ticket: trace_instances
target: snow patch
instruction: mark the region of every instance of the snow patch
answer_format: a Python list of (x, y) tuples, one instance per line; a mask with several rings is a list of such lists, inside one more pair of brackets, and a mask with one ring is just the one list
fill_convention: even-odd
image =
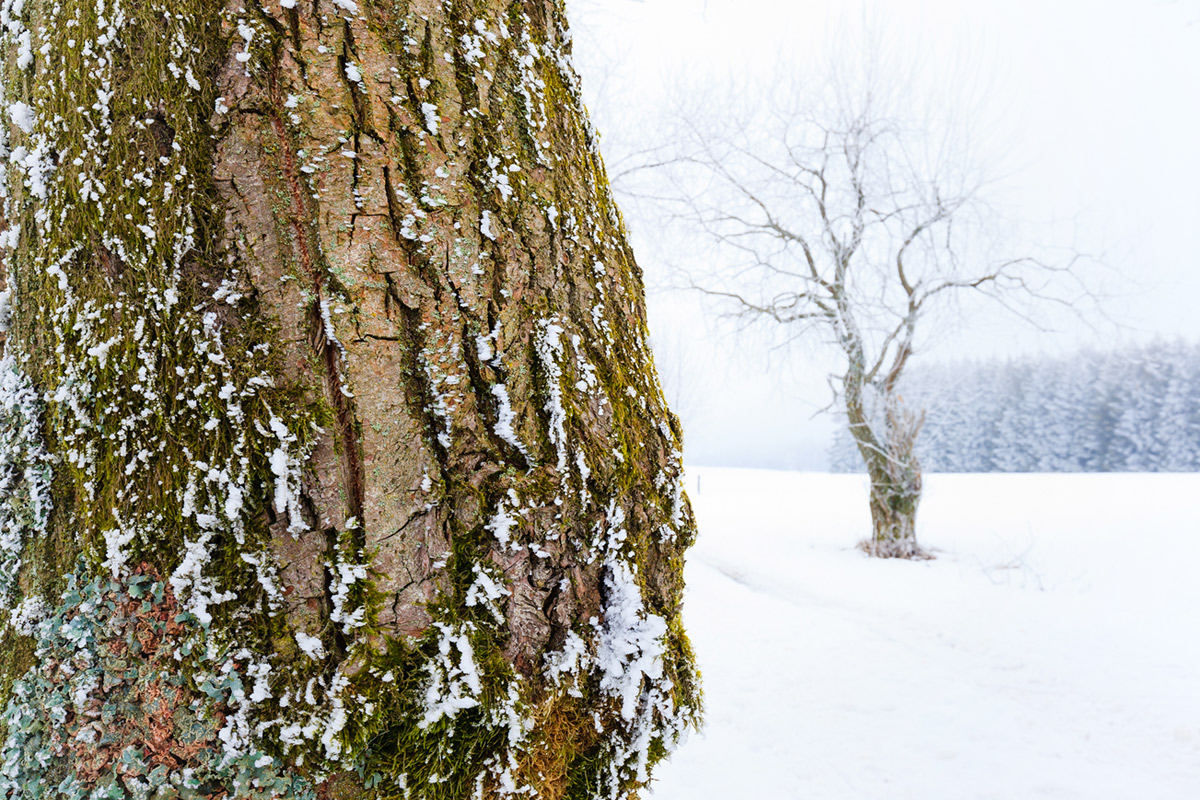
[(454, 627), (440, 622), (434, 624), (441, 634), (438, 645), (438, 655), (425, 664), (428, 676), (423, 691), (423, 717), (418, 723), (418, 728), (425, 729), (443, 719), (453, 719), (461, 710), (478, 706), (482, 688), (478, 666), (474, 659), (474, 651), (468, 636), (474, 627), (467, 623)]
[(308, 635), (302, 631), (296, 631), (294, 635), (297, 643), (303, 653), (309, 658), (315, 660), (320, 660), (324, 658), (326, 654), (323, 644), (320, 638)]
[(498, 401), (497, 422), (493, 429), (501, 439), (515, 448), (525, 457), (527, 461), (531, 459), (530, 455), (523, 443), (518, 437), (513, 425), (516, 419), (505, 384), (499, 383), (492, 386), (491, 391)]
[(8, 114), (12, 122), (26, 134), (31, 134), (36, 120), (36, 115), (32, 108), (27, 104), (21, 101), (18, 101), (11, 104), (8, 108)]
[(432, 135), (436, 136), (438, 134), (440, 119), (438, 115), (438, 107), (434, 104), (425, 102), (421, 104), (421, 108), (425, 121), (426, 127)]
[(642, 692), (644, 680), (655, 681), (662, 677), (662, 658), (665, 652), (664, 638), (667, 632), (666, 620), (645, 610), (638, 584), (631, 568), (619, 559), (610, 556), (606, 564), (604, 621), (600, 631), (596, 659), (600, 675), (600, 688), (620, 701), (622, 718), (633, 721)]
[(549, 436), (556, 449), (557, 457), (557, 468), (560, 473), (565, 469), (568, 459), (565, 427), (566, 413), (562, 403), (562, 372), (560, 361), (563, 355), (563, 346), (560, 339), (565, 329), (552, 319), (540, 321), (535, 339), (535, 351), (539, 359), (546, 384), (547, 397), (544, 408), (549, 416)]

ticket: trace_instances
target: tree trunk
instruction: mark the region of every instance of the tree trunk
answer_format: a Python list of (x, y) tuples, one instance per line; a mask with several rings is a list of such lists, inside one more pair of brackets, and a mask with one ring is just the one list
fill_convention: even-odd
[(899, 395), (889, 393), (882, 398), (884, 409), (883, 419), (873, 421), (866, 407), (865, 393), (868, 386), (851, 370), (844, 381), (843, 386), (850, 432), (867, 469), (870, 485), (869, 502), (872, 520), (872, 537), (859, 545), (869, 555), (886, 558), (930, 558), (918, 545), (915, 524), (922, 488), (921, 467), (915, 453), (915, 442), (924, 422), (924, 413), (915, 413), (905, 408)]
[(680, 432), (652, 370), (641, 281), (580, 100), (561, 3), (556, 0), (2, 0), (7, 169), (3, 174), (6, 354), (0, 368), (0, 592), (6, 612), (0, 685), (5, 731), (0, 787), (11, 797), (413, 798), (633, 796), (699, 715), (698, 678), (680, 620), (683, 554), (695, 531), (681, 483)]
[(872, 556), (888, 558), (922, 558), (927, 556), (918, 546), (915, 526), (916, 514), (920, 496), (919, 471), (915, 473), (916, 488), (910, 480), (895, 481), (893, 475), (876, 465), (870, 465), (867, 470), (871, 483), (869, 500), (872, 519), (872, 538), (863, 544), (863, 549)]

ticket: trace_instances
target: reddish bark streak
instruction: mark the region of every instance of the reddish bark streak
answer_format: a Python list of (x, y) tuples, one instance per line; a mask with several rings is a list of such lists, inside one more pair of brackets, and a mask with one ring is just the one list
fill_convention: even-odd
[[(286, 128), (277, 111), (273, 110), (271, 116), (272, 128), (281, 148), (283, 176), (292, 200), (291, 222), (301, 266), (310, 278), (314, 295), (312, 318), (314, 328), (313, 345), (323, 361), (327, 396), (334, 410), (344, 483), (350, 515), (362, 523), (363, 517), (364, 491), (363, 468), (358, 438), (355, 432), (355, 411), (344, 390), (337, 345), (326, 333), (323, 310), (324, 306), (325, 270), (317, 264), (309, 245), (306, 226), (310, 216), (305, 198), (305, 188), (299, 175), (295, 154)], [(276, 78), (271, 75), (269, 88), (273, 109), (280, 105)]]
[(309, 247), (304, 221), (308, 216), (302, 187), (297, 176), (296, 159), (284, 123), (277, 115), (272, 114), (271, 124), (282, 149), (284, 175), (292, 200), (292, 212), (291, 223), (296, 239), (302, 266), (313, 281), (313, 287), (319, 300), (323, 284), (323, 276), (320, 270), (316, 269)]

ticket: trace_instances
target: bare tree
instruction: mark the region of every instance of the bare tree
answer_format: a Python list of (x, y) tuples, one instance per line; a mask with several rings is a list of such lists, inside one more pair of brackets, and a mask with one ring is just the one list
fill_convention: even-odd
[(986, 198), (987, 180), (972, 164), (969, 142), (935, 113), (923, 114), (885, 86), (896, 83), (895, 74), (877, 65), (858, 79), (832, 69), (826, 82), (801, 86), (785, 80), (760, 113), (737, 113), (737, 100), (715, 105), (724, 116), (715, 122), (698, 113), (681, 113), (675, 137), (677, 152), (666, 171), (669, 188), (639, 189), (667, 202), (674, 220), (703, 232), (717, 249), (706, 258), (717, 268), (684, 270), (685, 284), (722, 303), (724, 311), (746, 325), (766, 322), (782, 342), (815, 338), (836, 348), (841, 365), (831, 382), (870, 477), (873, 535), (862, 547), (875, 556), (913, 558), (925, 555), (916, 542), (915, 518), (921, 493), (921, 469), (913, 449), (924, 420), (923, 409), (905, 405), (898, 384), (913, 355), (940, 325), (938, 312), (968, 293), (985, 296), (1029, 319), (1032, 306), (1027, 301), (1047, 300), (1072, 306), (1083, 290), (1072, 269), (1079, 257), (1040, 257), (1031, 253), (1000, 255), (990, 244), (998, 216)]

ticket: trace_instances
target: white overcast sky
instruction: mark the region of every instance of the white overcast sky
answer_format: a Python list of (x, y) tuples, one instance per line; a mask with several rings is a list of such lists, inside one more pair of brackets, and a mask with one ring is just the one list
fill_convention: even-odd
[[(920, 52), (923, 73), (980, 98), (971, 108), (975, 137), (1003, 179), (1004, 199), (1026, 221), (1068, 220), (1082, 249), (1103, 252), (1124, 283), (1109, 283), (1127, 294), (1109, 306), (1125, 327), (1093, 330), (1076, 326), (1053, 337), (991, 318), (969, 327), (923, 358), (955, 357), (966, 352), (1007, 355), (1015, 350), (1054, 350), (1156, 336), (1200, 336), (1200, 0), (876, 0), (567, 0), (576, 39), (575, 56), (596, 126), (615, 150), (653, 126), (656, 111), (680, 84), (732, 78), (752, 84), (769, 81), (782, 65), (795, 70), (819, 63), (831, 42), (853, 41), (866, 18), (893, 52)], [(825, 367), (809, 352), (768, 360), (753, 357), (751, 345), (725, 343), (688, 300), (651, 293), (651, 316), (668, 335), (661, 358), (667, 371), (684, 374), (677, 389), (692, 462), (820, 468), (830, 423), (809, 416), (829, 399), (821, 387)], [(636, 251), (652, 285), (658, 271), (655, 243), (630, 208), (626, 210)]]

